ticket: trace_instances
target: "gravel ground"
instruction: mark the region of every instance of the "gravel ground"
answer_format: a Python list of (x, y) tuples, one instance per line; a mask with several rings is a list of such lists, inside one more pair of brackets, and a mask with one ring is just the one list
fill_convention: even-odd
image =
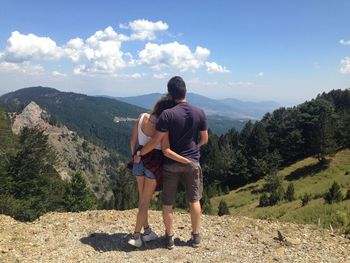
[[(166, 262), (318, 262), (350, 262), (350, 240), (342, 236), (336, 235), (312, 225), (301, 225), (230, 216), (217, 217), (213, 216), (203, 216), (202, 223), (202, 240), (201, 247), (196, 249), (189, 246), (187, 242), (191, 236), (190, 219), (188, 214), (175, 213), (175, 243), (176, 247), (172, 250), (168, 250), (164, 247), (162, 237), (157, 240), (145, 244), (142, 248), (134, 249), (127, 244), (128, 233), (132, 233), (137, 210), (127, 211), (92, 211), (77, 213), (48, 213), (32, 223), (24, 223), (18, 222), (8, 216), (0, 215), (0, 262)], [(155, 232), (163, 236), (163, 227), (161, 213), (157, 211), (150, 211), (150, 221)]]

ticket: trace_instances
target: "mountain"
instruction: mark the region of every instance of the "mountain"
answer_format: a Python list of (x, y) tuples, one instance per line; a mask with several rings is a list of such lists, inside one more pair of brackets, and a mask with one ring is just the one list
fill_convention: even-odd
[(113, 194), (111, 187), (112, 184), (109, 172), (112, 170), (110, 157), (110, 153), (100, 147), (93, 144), (77, 135), (75, 131), (71, 131), (66, 127), (61, 125), (60, 127), (49, 124), (50, 115), (39, 107), (35, 102), (30, 102), (19, 115), (13, 116), (14, 120), (12, 130), (14, 134), (19, 134), (24, 127), (41, 129), (48, 138), (48, 142), (54, 150), (57, 156), (57, 163), (54, 167), (62, 179), (70, 178), (72, 174), (78, 171), (83, 171), (83, 175), (88, 183), (90, 188), (98, 198), (102, 198), (109, 200)]
[(52, 88), (42, 87), (31, 87), (18, 90), (4, 95), (0, 97), (0, 104), (4, 107), (7, 112), (20, 112), (32, 101), (36, 102), (40, 107), (48, 112), (51, 116), (50, 122), (59, 125), (65, 125), (70, 130), (78, 132), (80, 136), (85, 138), (96, 144), (120, 154), (126, 158), (129, 154), (129, 139), (132, 129), (132, 122), (128, 121), (124, 121), (114, 122), (115, 117), (127, 120), (135, 118), (146, 109), (113, 99), (100, 97), (95, 97), (69, 92), (62, 92)]
[[(207, 115), (213, 115), (231, 118), (232, 119), (247, 119), (256, 120), (261, 118), (265, 113), (270, 112), (278, 108), (279, 104), (275, 102), (271, 101), (259, 102), (248, 102), (242, 101), (235, 99), (230, 98), (218, 100), (213, 99), (200, 95), (193, 93), (187, 93), (187, 100), (191, 103), (201, 108), (203, 108)], [(117, 97), (116, 99), (123, 101), (142, 107), (149, 109), (152, 108), (155, 102), (163, 94), (157, 93), (152, 93), (144, 95), (128, 97)]]

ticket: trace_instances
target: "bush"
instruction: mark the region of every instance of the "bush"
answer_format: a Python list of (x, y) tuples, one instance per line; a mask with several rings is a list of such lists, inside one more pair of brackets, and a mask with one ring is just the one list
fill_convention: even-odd
[(292, 183), (291, 182), (288, 186), (287, 190), (285, 194), (285, 199), (289, 201), (291, 201), (295, 200), (295, 193), (294, 184)]
[(304, 195), (301, 200), (302, 202), (302, 206), (306, 206), (311, 199), (311, 195), (307, 193), (304, 193)]
[(265, 181), (266, 179), (266, 182), (264, 186), (264, 190), (271, 193), (274, 191), (276, 191), (281, 187), (282, 183), (282, 178), (277, 175), (278, 174), (274, 172), (266, 176)]
[(267, 194), (265, 193), (263, 193), (260, 197), (259, 202), (259, 206), (261, 207), (265, 207), (270, 205), (269, 200), (269, 198)]
[(350, 199), (350, 189), (348, 189), (345, 197), (346, 200)]
[(340, 189), (340, 185), (336, 182), (333, 182), (332, 186), (331, 187), (327, 193), (325, 194), (324, 199), (326, 203), (331, 204), (337, 202), (339, 202), (343, 200), (343, 195)]
[(269, 199), (269, 204), (272, 206), (277, 204), (283, 200), (285, 194), (284, 190), (282, 186), (281, 186), (276, 190), (271, 192)]
[(219, 204), (218, 209), (218, 215), (220, 216), (224, 215), (228, 215), (230, 214), (228, 206), (226, 202), (222, 199)]
[(208, 194), (204, 193), (203, 197), (200, 202), (201, 203), (201, 207), (203, 214), (206, 214), (211, 215), (213, 213), (213, 209), (211, 204), (210, 199), (207, 195)]
[(346, 213), (342, 211), (336, 211), (336, 212), (333, 218), (333, 226), (336, 227), (344, 227), (348, 225), (349, 223), (349, 219)]

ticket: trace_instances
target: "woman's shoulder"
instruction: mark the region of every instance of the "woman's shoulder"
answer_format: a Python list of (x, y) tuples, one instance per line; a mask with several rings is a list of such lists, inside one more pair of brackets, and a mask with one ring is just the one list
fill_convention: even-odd
[(149, 113), (140, 113), (139, 117), (138, 115), (138, 120), (140, 120), (143, 116), (144, 120), (146, 117), (147, 119), (151, 116), (150, 115)]

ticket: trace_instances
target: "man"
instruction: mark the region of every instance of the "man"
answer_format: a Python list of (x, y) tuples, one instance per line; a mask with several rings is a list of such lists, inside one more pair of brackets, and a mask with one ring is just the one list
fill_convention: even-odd
[(201, 212), (200, 199), (202, 198), (203, 186), (203, 178), (201, 168), (199, 163), (200, 153), (200, 147), (208, 142), (208, 126), (206, 116), (202, 110), (187, 103), (186, 98), (186, 87), (185, 83), (181, 77), (175, 76), (168, 81), (168, 92), (176, 104), (173, 108), (165, 110), (160, 116), (156, 126), (156, 131), (151, 141), (144, 146), (141, 150), (136, 153), (141, 156), (152, 150), (168, 133), (170, 145), (170, 149), (189, 160), (187, 164), (180, 163), (166, 157), (163, 166), (163, 191), (162, 195), (163, 207), (163, 219), (166, 231), (166, 242), (167, 248), (172, 249), (174, 245), (173, 237), (174, 233), (173, 224), (173, 205), (176, 198), (177, 187), (179, 180), (185, 187), (186, 194), (190, 209), (192, 233), (191, 243), (193, 247), (199, 247), (200, 243), (200, 228)]

